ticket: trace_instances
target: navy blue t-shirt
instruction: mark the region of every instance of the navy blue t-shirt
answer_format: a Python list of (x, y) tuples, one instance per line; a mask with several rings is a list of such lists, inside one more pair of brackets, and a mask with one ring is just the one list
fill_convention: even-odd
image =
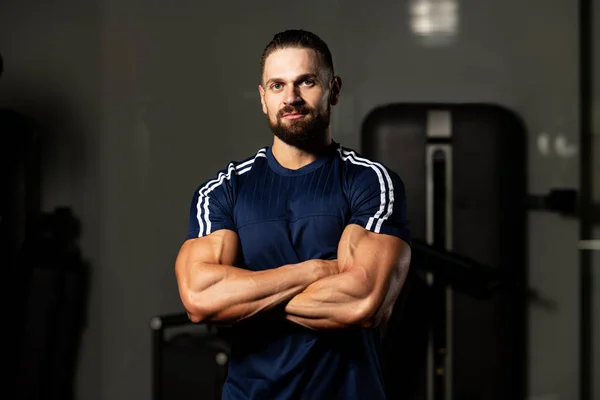
[[(397, 236), (407, 243), (411, 240), (407, 218), (404, 186), (398, 175), (379, 163), (373, 162), (334, 142), (326, 153), (310, 164), (296, 170), (286, 169), (277, 162), (269, 147), (262, 148), (252, 157), (240, 162), (232, 162), (214, 178), (203, 183), (194, 194), (191, 209), (188, 238), (197, 238), (221, 229), (236, 231), (240, 239), (243, 263), (239, 267), (255, 271), (269, 269), (313, 259), (335, 259), (343, 229), (350, 224), (357, 224), (373, 232)], [(228, 374), (222, 394), (222, 399), (296, 399), (319, 400), (384, 399), (377, 349), (377, 332), (373, 329), (330, 330), (316, 331), (305, 328), (281, 318), (258, 316), (235, 324)]]

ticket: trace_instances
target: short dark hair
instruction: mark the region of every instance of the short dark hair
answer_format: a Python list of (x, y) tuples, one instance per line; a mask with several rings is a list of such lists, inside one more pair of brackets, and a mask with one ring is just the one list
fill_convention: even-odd
[(313, 33), (305, 30), (287, 30), (276, 34), (266, 47), (263, 52), (260, 63), (261, 80), (264, 73), (265, 61), (270, 54), (277, 50), (287, 48), (305, 48), (314, 50), (317, 54), (325, 66), (330, 72), (333, 77), (335, 75), (332, 56), (326, 43), (320, 37)]

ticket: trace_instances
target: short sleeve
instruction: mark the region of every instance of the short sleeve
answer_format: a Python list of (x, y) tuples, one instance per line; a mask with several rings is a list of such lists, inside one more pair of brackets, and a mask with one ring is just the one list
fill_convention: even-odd
[(193, 195), (190, 207), (189, 224), (187, 239), (202, 237), (221, 229), (227, 229), (236, 231), (233, 215), (233, 205), (231, 185), (231, 181), (232, 169), (228, 171), (220, 171), (216, 178), (207, 181), (200, 185)]
[(359, 225), (372, 232), (392, 235), (398, 237), (408, 244), (411, 245), (411, 235), (409, 223), (407, 216), (407, 204), (404, 184), (398, 175), (381, 164), (373, 163), (363, 169), (355, 178), (350, 187), (351, 216), (349, 223)]

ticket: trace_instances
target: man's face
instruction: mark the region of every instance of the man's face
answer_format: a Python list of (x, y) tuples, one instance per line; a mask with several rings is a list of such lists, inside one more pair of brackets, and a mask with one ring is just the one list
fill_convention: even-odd
[(259, 86), (263, 111), (266, 115), (271, 129), (276, 136), (284, 142), (301, 149), (306, 149), (325, 137), (330, 120), (330, 106), (336, 104), (339, 93), (339, 78), (333, 78), (327, 69), (323, 67), (316, 52), (311, 49), (301, 48), (286, 48), (277, 50), (270, 54), (265, 61), (263, 77), (263, 85)]

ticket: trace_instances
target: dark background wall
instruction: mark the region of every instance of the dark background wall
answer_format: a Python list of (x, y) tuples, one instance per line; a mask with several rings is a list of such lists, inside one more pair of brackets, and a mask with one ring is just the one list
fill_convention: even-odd
[[(369, 5), (364, 0), (284, 2), (266, 0), (213, 2), (137, 0), (53, 1), (5, 0), (0, 3), (0, 49), (5, 59), (5, 73), (0, 82), (0, 105), (13, 108), (39, 119), (50, 131), (44, 164), (43, 205), (47, 211), (58, 205), (70, 205), (83, 222), (82, 248), (93, 269), (89, 313), (77, 379), (78, 394), (80, 399), (150, 399), (150, 337), (147, 322), (151, 315), (180, 311), (172, 264), (186, 231), (188, 205), (195, 186), (233, 159), (244, 158), (271, 141), (256, 91), (260, 53), (276, 31), (298, 27), (315, 31), (331, 45), (337, 71), (344, 79), (343, 97), (333, 116), (335, 139), (359, 150), (359, 127), (366, 114), (378, 105), (397, 101), (496, 102), (522, 115), (529, 131), (529, 191), (544, 193), (551, 187), (578, 187), (578, 154), (559, 145), (563, 141), (577, 149), (579, 131), (578, 110), (578, 3), (567, 0), (498, 0), (457, 2), (457, 34), (446, 43), (424, 42), (411, 33), (411, 1), (384, 0)], [(578, 392), (578, 222), (550, 214), (531, 212), (529, 238), (531, 288), (557, 305), (552, 311), (532, 303), (529, 308), (529, 374), (531, 399), (575, 399)], [(551, 145), (547, 153), (541, 145), (546, 137)]]

